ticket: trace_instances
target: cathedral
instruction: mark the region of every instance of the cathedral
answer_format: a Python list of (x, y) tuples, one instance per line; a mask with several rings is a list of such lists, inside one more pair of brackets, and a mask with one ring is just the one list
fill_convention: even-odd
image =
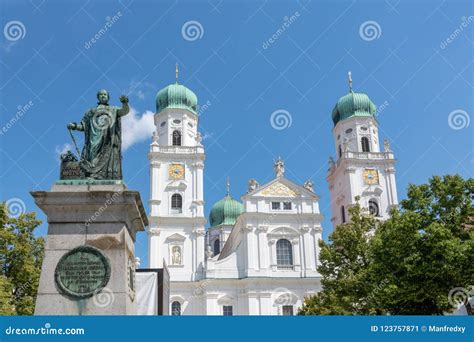
[[(231, 195), (229, 184), (225, 196), (211, 207), (208, 221), (204, 215), (203, 174), (206, 155), (199, 130), (198, 99), (194, 92), (177, 82), (160, 90), (156, 97), (155, 128), (149, 150), (150, 179), (149, 220), (148, 235), (150, 268), (167, 268), (170, 276), (169, 312), (173, 315), (295, 315), (306, 297), (321, 290), (321, 276), (317, 270), (319, 259), (319, 241), (322, 237), (322, 215), (319, 208), (319, 199), (310, 180), (300, 185), (285, 177), (285, 162), (279, 158), (273, 165), (275, 178), (263, 185), (253, 178), (248, 181), (248, 187), (239, 200)], [(336, 158), (330, 158), (327, 178), (331, 196), (331, 221), (334, 227), (350, 220), (348, 210), (359, 196), (359, 202), (372, 215), (382, 220), (387, 218), (392, 207), (397, 205), (394, 155), (387, 139), (383, 143), (383, 152), (379, 140), (375, 105), (366, 94), (353, 92), (349, 73), (349, 92), (338, 100), (332, 112), (334, 145)]]

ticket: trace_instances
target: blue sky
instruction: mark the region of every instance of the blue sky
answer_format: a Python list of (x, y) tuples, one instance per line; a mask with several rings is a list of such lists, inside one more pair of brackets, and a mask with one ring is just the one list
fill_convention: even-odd
[[(348, 92), (347, 71), (352, 70), (355, 91), (366, 92), (375, 104), (385, 106), (378, 116), (381, 139), (390, 138), (397, 160), (398, 199), (404, 199), (408, 183), (422, 183), (435, 174), (459, 174), (470, 178), (474, 167), (473, 144), (473, 46), (474, 11), (471, 1), (159, 1), (24, 1), (1, 1), (0, 92), (0, 175), (1, 179), (0, 196), (2, 200), (19, 199), (27, 211), (35, 211), (44, 222), (45, 217), (32, 200), (29, 190), (48, 190), (59, 177), (59, 152), (72, 143), (65, 124), (82, 119), (84, 111), (96, 104), (95, 94), (99, 88), (109, 89), (113, 105), (119, 105), (118, 95), (128, 93), (134, 112), (129, 118), (127, 144), (123, 157), (124, 178), (129, 188), (139, 191), (146, 206), (149, 195), (147, 152), (156, 91), (174, 81), (174, 64), (180, 64), (180, 82), (196, 92), (202, 107), (200, 126), (207, 154), (204, 187), (207, 214), (212, 204), (225, 194), (225, 178), (230, 177), (233, 197), (245, 194), (248, 179), (254, 177), (262, 184), (273, 178), (273, 160), (280, 155), (286, 162), (286, 177), (301, 184), (310, 177), (320, 198), (321, 209), (326, 218), (323, 224), (325, 239), (331, 230), (328, 187), (325, 179), (328, 157), (335, 154), (331, 131), (331, 112), (337, 100)], [(272, 112), (284, 110), (291, 122), (276, 130), (270, 122)], [(146, 233), (137, 238), (137, 255), (147, 264)], [(37, 234), (46, 234), (44, 223)], [(99, 33), (108, 23), (107, 32)]]

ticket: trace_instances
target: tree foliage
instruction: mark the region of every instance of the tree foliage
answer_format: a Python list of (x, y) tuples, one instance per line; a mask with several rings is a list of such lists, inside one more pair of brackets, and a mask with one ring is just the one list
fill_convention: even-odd
[[(450, 291), (456, 288), (464, 289), (466, 294), (474, 284), (474, 247), (473, 212), (474, 180), (450, 175), (442, 177), (432, 177), (427, 184), (409, 186), (407, 199), (402, 201), (399, 208), (392, 210), (390, 219), (378, 224), (357, 205), (351, 208), (351, 222), (336, 227), (329, 239), (330, 243), (321, 242), (320, 265), (318, 269), (322, 276), (323, 290), (314, 296), (306, 299), (300, 314), (308, 315), (321, 314), (380, 314), (403, 315), (411, 314), (438, 315), (452, 311), (455, 298), (449, 296)], [(464, 303), (469, 314), (473, 313), (466, 297)], [(373, 234), (369, 233), (375, 227)]]
[(34, 312), (34, 308), (44, 250), (44, 239), (35, 237), (33, 233), (35, 228), (42, 223), (36, 217), (35, 213), (31, 213), (21, 214), (18, 218), (9, 217), (5, 203), (0, 203), (0, 222), (2, 227), (0, 231), (0, 315), (32, 315)]

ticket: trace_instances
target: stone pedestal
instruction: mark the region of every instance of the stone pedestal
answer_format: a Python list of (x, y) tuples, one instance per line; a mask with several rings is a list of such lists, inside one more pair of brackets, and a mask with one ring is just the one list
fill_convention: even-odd
[[(55, 184), (50, 192), (38, 191), (31, 193), (38, 207), (44, 211), (48, 219), (48, 231), (35, 311), (35, 315), (137, 315), (135, 292), (135, 253), (134, 244), (137, 231), (144, 231), (144, 227), (149, 224), (138, 192), (130, 191), (122, 184), (81, 184), (77, 185), (67, 184)], [(100, 289), (89, 295), (83, 293), (87, 287), (100, 281), (104, 282)], [(105, 275), (105, 269), (99, 269), (104, 265), (108, 265), (109, 274)], [(68, 259), (68, 252), (73, 254), (72, 258)], [(84, 251), (93, 252), (89, 255), (82, 253)]]

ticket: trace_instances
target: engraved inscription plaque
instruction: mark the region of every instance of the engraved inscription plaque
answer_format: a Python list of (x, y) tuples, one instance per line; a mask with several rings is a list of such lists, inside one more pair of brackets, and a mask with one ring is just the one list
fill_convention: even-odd
[(98, 249), (91, 246), (80, 246), (75, 248), (63, 255), (56, 266), (55, 275), (55, 281), (60, 292), (69, 297), (75, 299), (89, 298), (104, 288), (107, 284), (110, 278), (110, 263), (107, 257)]

